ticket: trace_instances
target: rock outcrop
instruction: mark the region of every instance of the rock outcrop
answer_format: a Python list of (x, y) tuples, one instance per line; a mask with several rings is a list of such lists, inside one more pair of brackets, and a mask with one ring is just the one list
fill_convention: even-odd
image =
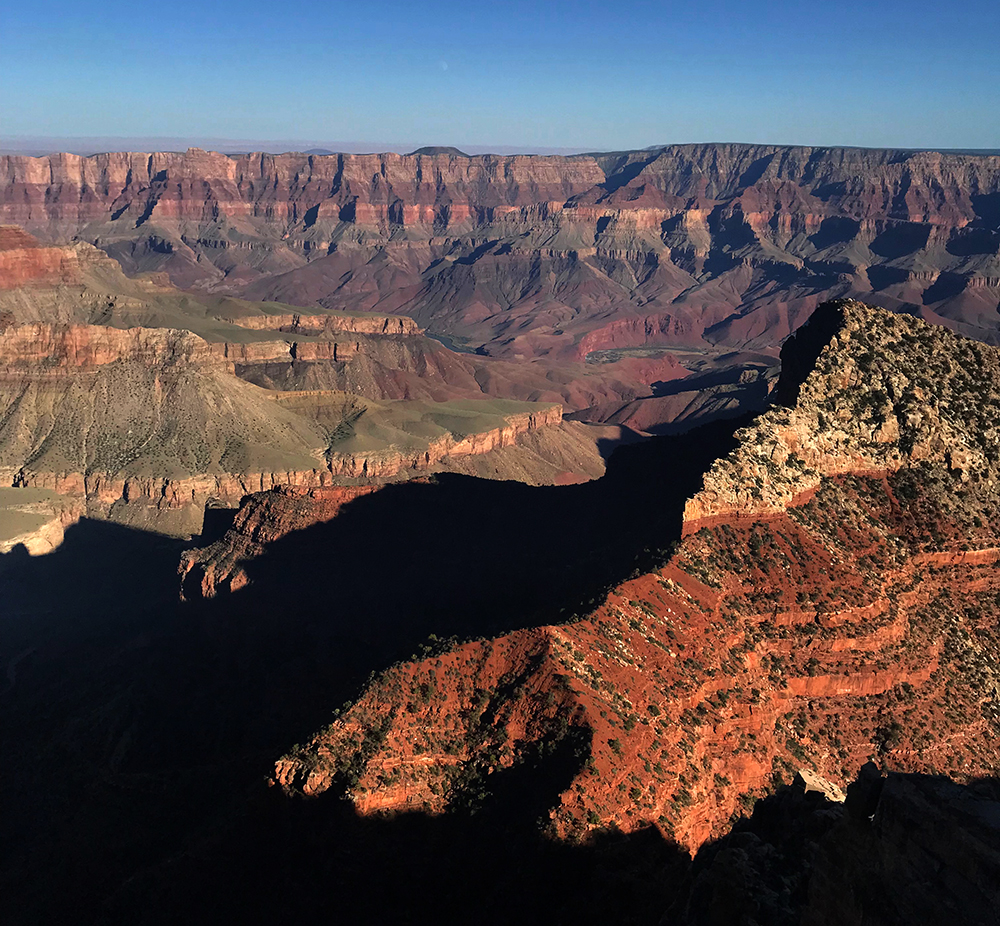
[(277, 540), (291, 532), (331, 520), (345, 504), (379, 489), (378, 485), (312, 488), (281, 487), (245, 498), (225, 536), (208, 547), (186, 551), (182, 556), (178, 572), (181, 578), (182, 598), (211, 598), (221, 591), (235, 591), (246, 585), (248, 580), (243, 564), (264, 551), (266, 544)]
[(757, 804), (751, 817), (739, 821), (731, 832), (697, 854), (688, 877), (661, 921), (682, 926), (719, 926), (737, 921), (749, 910), (758, 923), (819, 926), (865, 923), (874, 926), (937, 925), (959, 922), (994, 924), (1000, 919), (1000, 795), (995, 778), (962, 786), (941, 777), (881, 772), (869, 763), (849, 786), (846, 804), (843, 796), (830, 800), (798, 783)]
[(188, 331), (162, 328), (140, 328), (122, 329), (92, 325), (63, 325), (38, 323), (10, 327), (0, 333), (0, 375), (9, 379), (27, 376), (48, 378), (95, 372), (98, 368), (116, 363), (134, 362), (149, 368), (188, 366), (204, 370), (232, 372), (232, 365), (226, 363), (226, 346), (214, 346)]
[(47, 247), (17, 225), (0, 225), (0, 291), (25, 286), (45, 286), (79, 283), (86, 274), (96, 269), (115, 269), (118, 265), (101, 251), (89, 244), (77, 242), (72, 245)]
[[(376, 679), (330, 726), (276, 764), (275, 781), (290, 793), (312, 795), (342, 787), (362, 813), (407, 810), (439, 812), (486, 787), (495, 771), (515, 765), (539, 745), (581, 735), (590, 743), (589, 756), (550, 810), (549, 825), (554, 833), (577, 838), (610, 826), (629, 832), (652, 824), (691, 850), (720, 834), (759, 797), (803, 768), (842, 788), (872, 755), (893, 769), (967, 777), (997, 772), (998, 680), (995, 564), (1000, 561), (991, 402), (1000, 401), (999, 352), (909, 319), (850, 303), (825, 307), (785, 352), (786, 377), (780, 393), (790, 405), (773, 409), (741, 433), (738, 449), (713, 467), (685, 513), (684, 537), (664, 567), (616, 586), (596, 610), (574, 623), (545, 626), (457, 646), (430, 658), (397, 664)], [(768, 491), (745, 499), (759, 458)], [(776, 443), (772, 436), (782, 428), (795, 435), (795, 444)]]
[(777, 389), (777, 400), (788, 402), (790, 407), (777, 407), (758, 417), (740, 436), (740, 451), (717, 463), (705, 477), (705, 489), (686, 506), (685, 531), (693, 532), (710, 519), (752, 519), (784, 511), (816, 490), (823, 478), (844, 473), (887, 474), (923, 463), (944, 465), (964, 479), (994, 480), (1000, 455), (1000, 437), (991, 408), (1000, 382), (1000, 353), (943, 330), (936, 330), (909, 316), (891, 316), (854, 301), (825, 304), (782, 348), (783, 370)]
[(86, 505), (81, 499), (62, 496), (49, 491), (24, 489), (0, 488), (0, 554), (5, 554), (18, 547), (22, 547), (31, 555), (39, 555), (51, 552), (63, 542), (65, 529), (77, 522), (86, 513)]
[(355, 315), (337, 314), (312, 315), (295, 313), (282, 314), (245, 315), (221, 319), (239, 327), (254, 330), (276, 330), (291, 334), (317, 336), (328, 334), (352, 333), (375, 335), (416, 335), (423, 332), (411, 318), (399, 315), (381, 316), (374, 314)]

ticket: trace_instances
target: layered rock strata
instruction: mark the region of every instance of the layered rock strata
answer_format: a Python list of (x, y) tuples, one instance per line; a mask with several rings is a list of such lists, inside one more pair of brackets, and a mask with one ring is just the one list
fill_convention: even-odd
[(79, 241), (70, 246), (47, 247), (16, 225), (0, 225), (0, 291), (25, 286), (45, 286), (78, 283), (86, 271), (96, 268), (114, 269), (117, 265), (102, 252), (91, 245)]
[[(96, 248), (82, 242), (47, 248), (15, 226), (0, 229), (0, 288), (0, 330), (27, 325), (80, 326), (76, 335), (110, 343), (116, 336), (83, 331), (86, 325), (122, 329), (159, 328), (191, 331), (209, 342), (209, 349), (232, 365), (239, 378), (274, 391), (351, 392), (375, 400), (419, 399), (438, 402), (485, 395), (531, 402), (560, 402), (598, 423), (621, 409), (623, 402), (635, 407), (631, 419), (653, 428), (665, 417), (711, 416), (722, 403), (700, 394), (682, 404), (644, 401), (664, 384), (690, 373), (669, 351), (656, 350), (636, 356), (615, 352), (614, 362), (602, 354), (600, 362), (582, 364), (576, 360), (531, 364), (494, 361), (475, 353), (457, 352), (426, 334), (408, 315), (327, 311), (304, 314), (277, 303), (256, 303), (224, 296), (186, 292), (172, 287), (161, 272), (126, 278), (119, 265)], [(726, 405), (738, 407), (754, 400), (750, 390), (726, 399)], [(727, 358), (730, 364), (772, 362), (769, 357)], [(51, 329), (39, 328), (40, 343), (51, 340)]]
[[(589, 756), (550, 809), (549, 826), (561, 836), (579, 837), (611, 825), (629, 832), (652, 824), (691, 850), (720, 833), (779, 781), (804, 768), (843, 788), (870, 756), (900, 770), (971, 776), (996, 773), (1000, 722), (996, 564), (1000, 559), (991, 403), (1000, 401), (999, 352), (914, 321), (852, 304), (827, 307), (809, 327), (827, 331), (820, 347), (798, 339), (786, 352), (785, 408), (776, 408), (743, 433), (737, 450), (708, 473), (704, 490), (688, 504), (683, 538), (667, 566), (614, 587), (602, 606), (576, 623), (540, 627), (468, 644), (387, 670), (331, 725), (277, 763), (274, 780), (290, 793), (311, 795), (343, 787), (361, 813), (407, 810), (441, 811), (486, 787), (495, 771), (514, 765), (539, 746), (572, 734), (589, 740)], [(775, 489), (762, 507), (743, 503), (748, 460), (760, 459)], [(774, 453), (773, 432), (791, 415), (802, 462)], [(739, 504), (717, 507), (727, 479)], [(884, 428), (891, 412), (899, 430), (893, 439)]]
[(86, 240), (122, 261), (129, 271), (163, 270), (181, 285), (328, 308), (403, 311), (434, 331), (445, 332), (508, 359), (548, 356), (577, 359), (594, 350), (676, 344), (774, 347), (825, 299), (854, 294), (893, 309), (913, 311), (974, 336), (997, 340), (995, 307), (1000, 295), (1000, 157), (901, 151), (740, 145), (684, 145), (644, 151), (577, 157), (462, 156), (453, 152), (409, 155), (224, 155), (193, 149), (185, 153), (0, 158), (0, 219), (22, 225), (47, 241)]
[[(373, 440), (363, 448), (339, 450), (328, 426), (309, 416), (309, 399), (292, 409), (287, 394), (266, 390), (237, 378), (248, 365), (332, 360), (338, 346), (336, 341), (210, 342), (190, 332), (167, 328), (127, 328), (39, 323), (9, 327), (0, 332), (0, 479), (7, 485), (41, 488), (88, 499), (93, 514), (108, 516), (118, 503), (168, 509), (201, 506), (211, 496), (235, 505), (243, 495), (279, 486), (324, 487), (346, 478), (382, 479), (435, 466), (442, 461), (513, 445), (521, 434), (560, 424), (561, 406), (505, 402), (502, 413), (484, 416), (479, 430), (467, 411), (470, 429), (459, 433), (426, 425), (427, 438)], [(354, 338), (393, 340), (413, 329), (411, 321), (384, 317), (352, 319)], [(391, 327), (405, 333), (382, 334)]]

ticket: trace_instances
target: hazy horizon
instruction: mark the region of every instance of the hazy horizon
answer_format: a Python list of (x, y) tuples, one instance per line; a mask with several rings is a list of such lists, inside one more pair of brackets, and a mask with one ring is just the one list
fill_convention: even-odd
[(17, 153), (36, 149), (45, 153), (64, 152), (78, 154), (100, 153), (110, 151), (182, 151), (192, 147), (223, 152), (261, 151), (271, 153), (325, 149), (335, 153), (374, 153), (389, 152), (406, 153), (422, 147), (435, 146), (457, 147), (469, 154), (574, 154), (597, 149), (581, 147), (556, 147), (508, 144), (473, 144), (462, 147), (447, 141), (435, 142), (373, 141), (300, 139), (225, 138), (206, 136), (106, 136), (10, 135), (0, 134), (0, 151)]
[(583, 147), (543, 147), (527, 145), (453, 145), (446, 141), (433, 143), (353, 142), (339, 142), (304, 140), (229, 139), (197, 137), (153, 136), (142, 137), (0, 136), (0, 155), (43, 156), (60, 153), (88, 156), (112, 152), (183, 152), (192, 147), (232, 155), (257, 152), (269, 154), (322, 152), (333, 154), (372, 154), (389, 153), (406, 154), (425, 147), (454, 147), (471, 156), (486, 155), (548, 155), (571, 156), (583, 154), (633, 150), (651, 150), (663, 147), (692, 145), (757, 144), (772, 147), (860, 148), (873, 150), (928, 151), (986, 156), (1000, 155), (1000, 148), (967, 148), (835, 145), (812, 146), (778, 142), (746, 142), (738, 140), (707, 140), (679, 141), (645, 145), (638, 149)]

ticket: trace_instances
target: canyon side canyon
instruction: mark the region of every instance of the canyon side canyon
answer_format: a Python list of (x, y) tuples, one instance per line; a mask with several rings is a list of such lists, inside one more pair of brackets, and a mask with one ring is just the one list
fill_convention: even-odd
[(0, 808), (0, 885), (18, 923), (532, 922), (875, 926), (999, 921), (1000, 889), (1000, 157), (903, 151), (718, 144), (575, 156), (222, 154), (204, 151), (0, 157), (0, 741), (5, 766)]

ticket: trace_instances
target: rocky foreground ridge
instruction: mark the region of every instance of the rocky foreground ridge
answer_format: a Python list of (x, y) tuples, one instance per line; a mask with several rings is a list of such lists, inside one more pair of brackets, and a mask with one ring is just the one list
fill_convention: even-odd
[(684, 537), (664, 567), (617, 585), (595, 611), (572, 623), (538, 627), (465, 644), (389, 668), (325, 729), (277, 763), (273, 780), (290, 793), (311, 796), (342, 787), (362, 814), (407, 810), (438, 811), (471, 801), (490, 788), (491, 776), (559, 743), (577, 743), (582, 763), (550, 808), (547, 824), (555, 834), (576, 838), (610, 827), (633, 832), (651, 824), (692, 851), (721, 832), (778, 783), (805, 768), (844, 788), (870, 757), (895, 770), (947, 774), (960, 779), (997, 773), (1000, 713), (997, 614), (1000, 504), (992, 468), (997, 457), (990, 405), (1000, 403), (999, 352), (913, 320), (847, 302), (824, 307), (784, 352), (783, 407), (774, 408), (741, 433), (738, 449), (713, 467), (685, 512)]
[(119, 260), (128, 272), (163, 271), (177, 284), (306, 306), (399, 312), (413, 316), (421, 325), (509, 359), (546, 356), (577, 360), (594, 351), (670, 345), (773, 348), (826, 299), (853, 295), (890, 308), (917, 312), (977, 337), (996, 340), (1000, 282), (1000, 157), (898, 151), (721, 144), (671, 146), (653, 150), (566, 157), (425, 154), (228, 156), (193, 149), (185, 153), (15, 156), (0, 158), (0, 221), (16, 223), (48, 242), (87, 241)]

